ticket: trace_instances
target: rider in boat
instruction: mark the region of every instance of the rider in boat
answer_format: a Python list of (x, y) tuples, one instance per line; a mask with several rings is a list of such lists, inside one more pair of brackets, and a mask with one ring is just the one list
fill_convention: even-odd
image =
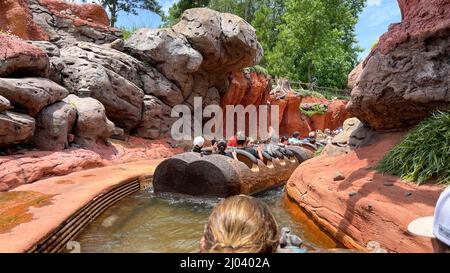
[(218, 154), (230, 157), (231, 158), (233, 158), (233, 156), (231, 152), (226, 151), (227, 147), (227, 142), (225, 140), (221, 140), (217, 142), (217, 154)]
[(243, 150), (251, 154), (256, 158), (258, 159), (262, 159), (263, 158), (262, 153), (260, 146), (257, 147), (257, 149), (248, 146), (248, 140), (246, 136), (242, 132), (238, 132), (236, 135), (237, 143), (237, 149)]
[(205, 139), (203, 137), (199, 136), (200, 137), (196, 137), (193, 142), (193, 147), (192, 152), (203, 154), (203, 151), (202, 151), (204, 143), (205, 143)]
[(290, 145), (298, 145), (302, 144), (302, 140), (300, 140), (300, 133), (298, 132), (294, 132), (292, 136), (288, 141)]

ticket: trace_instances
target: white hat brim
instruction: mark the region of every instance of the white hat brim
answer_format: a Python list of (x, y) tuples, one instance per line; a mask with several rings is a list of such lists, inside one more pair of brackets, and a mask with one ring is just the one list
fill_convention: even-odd
[(433, 227), (434, 217), (432, 216), (428, 216), (430, 217), (425, 217), (419, 218), (411, 222), (408, 226), (408, 231), (412, 234), (418, 236), (422, 236), (431, 238), (435, 238), (434, 234), (433, 233)]

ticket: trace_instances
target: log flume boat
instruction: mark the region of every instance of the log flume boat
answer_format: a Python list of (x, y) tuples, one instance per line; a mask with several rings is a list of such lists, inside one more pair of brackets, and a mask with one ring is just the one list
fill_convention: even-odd
[(234, 195), (243, 194), (252, 195), (272, 188), (278, 186), (287, 181), (299, 164), (311, 157), (310, 153), (300, 147), (291, 146), (281, 149), (272, 149), (271, 152), (264, 151), (262, 160), (257, 159), (251, 154), (243, 150), (235, 149), (238, 160), (221, 155), (202, 155), (198, 153), (189, 152), (177, 155), (165, 160), (159, 165), (155, 171), (153, 179), (153, 186), (155, 193), (171, 193), (184, 194), (194, 196), (217, 197), (226, 197)]

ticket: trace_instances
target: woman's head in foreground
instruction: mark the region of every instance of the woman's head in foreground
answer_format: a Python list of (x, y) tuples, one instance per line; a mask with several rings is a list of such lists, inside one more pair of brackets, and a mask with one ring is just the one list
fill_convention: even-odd
[(279, 243), (280, 235), (277, 223), (274, 217), (264, 203), (255, 198), (243, 195), (229, 197), (223, 201), (214, 208), (209, 218), (201, 243), (201, 252), (220, 253), (275, 253)]

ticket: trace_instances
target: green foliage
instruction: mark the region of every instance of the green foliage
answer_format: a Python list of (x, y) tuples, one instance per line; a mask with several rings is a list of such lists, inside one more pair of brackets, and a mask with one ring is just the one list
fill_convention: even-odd
[(128, 28), (122, 27), (120, 29), (122, 33), (124, 41), (125, 40), (127, 40), (131, 35), (134, 31)]
[(319, 92), (306, 89), (295, 89), (295, 91), (301, 95), (303, 97), (313, 97), (323, 99), (326, 97), (320, 93)]
[(378, 39), (374, 41), (374, 42), (371, 46), (371, 50), (375, 47), (376, 47), (379, 42), (379, 37)]
[(172, 7), (170, 7), (168, 12), (168, 16), (163, 16), (162, 18), (164, 22), (164, 26), (169, 27), (174, 25), (179, 22), (180, 19), (184, 11), (191, 8), (206, 7), (207, 7), (210, 1), (211, 0), (179, 0), (179, 1), (175, 3)]
[(131, 35), (132, 34), (139, 29), (144, 28), (151, 28), (153, 27), (143, 24), (133, 24), (132, 26), (128, 27), (121, 27), (120, 29), (122, 33), (124, 40), (127, 40)]
[(326, 146), (319, 146), (317, 150), (315, 152), (315, 156), (320, 156), (322, 153), (325, 147)]
[(325, 105), (321, 104), (315, 104), (309, 109), (304, 109), (300, 107), (301, 112), (308, 116), (308, 117), (312, 117), (312, 116), (317, 114), (318, 115), (322, 115), (326, 113), (327, 109), (327, 108)]
[(255, 66), (244, 69), (247, 73), (253, 72), (259, 74), (267, 76), (269, 76), (268, 70), (263, 67), (259, 65), (255, 65)]
[(319, 86), (326, 86), (344, 88), (347, 82), (347, 75), (358, 62), (357, 55), (362, 50), (355, 45), (356, 41), (355, 28), (357, 21), (357, 15), (362, 9), (364, 5), (364, 0), (331, 0), (327, 1), (317, 0), (286, 0), (286, 11), (283, 16), (283, 24), (278, 27), (280, 32), (276, 40), (276, 44), (272, 50), (265, 53), (269, 72), (276, 76), (286, 76), (293, 80), (299, 80), (303, 82), (315, 83)]
[(439, 184), (450, 184), (450, 112), (437, 112), (431, 117), (425, 120), (415, 128), (395, 147), (380, 161), (377, 167), (378, 171), (400, 176), (407, 181), (416, 182), (420, 184), (434, 178)]
[[(255, 13), (254, 18), (250, 23), (255, 27), (258, 39), (261, 44), (263, 48), (264, 52), (268, 52), (272, 51), (276, 44), (277, 38), (279, 33), (278, 26), (283, 23), (282, 17), (285, 11), (285, 0), (272, 0), (268, 1), (261, 1), (264, 2), (260, 6)], [(261, 62), (263, 64), (267, 64), (266, 58), (264, 57)]]
[(349, 100), (349, 96), (344, 94), (341, 92), (335, 92), (331, 90), (324, 90), (316, 91), (305, 89), (293, 89), (303, 97), (309, 97), (324, 98), (328, 100), (332, 100), (334, 98), (345, 100)]

